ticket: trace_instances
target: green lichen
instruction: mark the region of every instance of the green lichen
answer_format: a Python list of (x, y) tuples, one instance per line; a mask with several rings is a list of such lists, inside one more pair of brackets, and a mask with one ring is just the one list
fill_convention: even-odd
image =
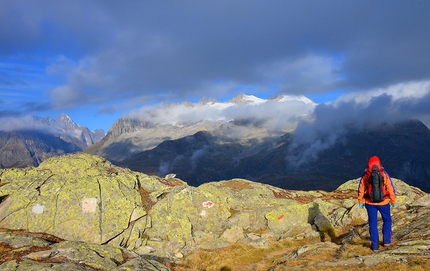
[(136, 188), (138, 183), (135, 175), (132, 171), (118, 169), (112, 170), (113, 166), (103, 158), (82, 153), (49, 158), (37, 168), (17, 170), (1, 170), (1, 176), (3, 184), (1, 192), (8, 196), (0, 206), (0, 227), (27, 229), (31, 231), (50, 233), (66, 239), (84, 241), (95, 243), (104, 243), (116, 236), (129, 227), (130, 219), (134, 211), (141, 217), (147, 213), (142, 204), (140, 195)]
[(309, 210), (311, 206), (308, 204), (302, 204), (298, 202), (291, 201), (287, 204), (279, 206), (268, 212), (265, 216), (268, 221), (268, 226), (271, 230), (282, 233), (295, 228), (305, 227), (310, 224), (308, 223), (309, 215)]
[(84, 243), (82, 242), (72, 242), (67, 241), (52, 245), (52, 250), (62, 256), (72, 261), (79, 261), (95, 269), (105, 270), (114, 268), (118, 265), (115, 263), (120, 263), (124, 262), (124, 258), (120, 249), (112, 246), (101, 245)]

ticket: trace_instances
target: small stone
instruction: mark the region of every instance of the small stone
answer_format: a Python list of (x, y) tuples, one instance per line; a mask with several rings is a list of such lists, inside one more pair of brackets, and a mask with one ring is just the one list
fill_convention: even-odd
[(262, 237), (257, 234), (253, 233), (249, 233), (248, 235), (247, 233), (247, 237), (253, 241), (257, 240), (261, 238)]
[(176, 252), (174, 255), (176, 258), (181, 259), (185, 256), (180, 252)]
[(140, 247), (135, 250), (134, 251), (139, 255), (147, 255), (152, 253), (155, 252), (155, 249), (150, 246), (142, 246)]

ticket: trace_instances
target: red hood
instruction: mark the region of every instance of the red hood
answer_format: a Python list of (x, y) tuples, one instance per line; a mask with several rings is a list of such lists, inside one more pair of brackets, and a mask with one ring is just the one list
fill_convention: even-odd
[(369, 173), (371, 172), (374, 165), (376, 165), (381, 172), (383, 169), (383, 168), (380, 161), (379, 157), (375, 156), (373, 156), (369, 158), (368, 163), (367, 170), (365, 170)]

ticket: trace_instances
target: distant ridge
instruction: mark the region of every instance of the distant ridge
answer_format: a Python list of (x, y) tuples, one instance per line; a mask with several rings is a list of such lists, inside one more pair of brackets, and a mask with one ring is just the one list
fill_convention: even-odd
[(92, 145), (102, 139), (106, 134), (102, 129), (97, 129), (93, 131), (84, 126), (77, 125), (67, 114), (61, 113), (55, 120), (49, 117), (43, 118), (37, 117), (33, 117), (35, 121), (46, 124), (53, 129), (54, 134), (66, 135), (74, 137), (78, 139), (84, 143), (84, 145), (88, 146)]
[(195, 186), (211, 181), (235, 178), (243, 178), (288, 189), (311, 190), (321, 190), (331, 191), (341, 184), (345, 179), (362, 174), (368, 158), (372, 155), (379, 155), (383, 164), (391, 176), (402, 179), (409, 184), (420, 188), (425, 191), (430, 191), (430, 131), (423, 123), (414, 120), (393, 124), (385, 124), (359, 132), (351, 131), (346, 135), (345, 140), (320, 153), (317, 159), (297, 167), (290, 165), (286, 159), (290, 154), (290, 147), (293, 137), (290, 133), (278, 138), (267, 140), (246, 145), (238, 141), (226, 141), (209, 132), (200, 132), (180, 139), (164, 141), (154, 149), (143, 151), (117, 163), (120, 166), (162, 177), (169, 173), (174, 173), (180, 178)]
[(59, 137), (52, 134), (46, 133), (36, 130), (20, 130), (18, 131), (0, 131), (0, 168), (20, 168), (30, 166), (37, 166), (46, 159), (50, 157), (74, 152), (83, 151), (83, 143), (71, 137), (67, 141)]
[[(165, 140), (174, 140), (189, 136), (201, 131), (206, 131), (225, 138), (237, 140), (244, 142), (252, 140), (259, 141), (268, 137), (275, 138), (292, 131), (299, 120), (306, 119), (309, 112), (316, 104), (304, 96), (278, 96), (267, 99), (262, 99), (252, 95), (241, 94), (227, 102), (220, 102), (214, 99), (204, 97), (197, 103), (184, 102), (176, 104), (163, 105), (147, 109), (124, 116), (116, 121), (102, 140), (86, 149), (88, 153), (99, 155), (113, 161), (120, 161), (138, 152), (153, 149)], [(279, 115), (283, 108), (287, 108), (293, 105), (295, 109), (291, 116), (285, 115), (284, 122), (270, 123), (271, 119), (267, 114)]]
[[(310, 152), (309, 143), (318, 146), (318, 142), (303, 141), (294, 133), (298, 123), (313, 123), (310, 114), (316, 105), (312, 100), (302, 96), (281, 96), (264, 99), (251, 95), (242, 94), (226, 102), (219, 102), (215, 99), (203, 98), (197, 103), (186, 102), (153, 107), (129, 114), (117, 120), (103, 139), (97, 143), (85, 149), (86, 152), (101, 156), (120, 166), (162, 177), (170, 173), (175, 173), (179, 177), (192, 185), (196, 185), (215, 180), (237, 178), (243, 178), (288, 189), (300, 189), (311, 190), (320, 189), (331, 190), (345, 180), (361, 174), (368, 157), (372, 155), (379, 155), (390, 174), (426, 191), (430, 191), (430, 135), (428, 128), (419, 120), (410, 120), (397, 123), (384, 123), (370, 126), (364, 125), (359, 130), (352, 127), (342, 127), (342, 135), (326, 148), (320, 148), (317, 153)], [(306, 164), (298, 165), (293, 163), (303, 160)], [(317, 134), (314, 141), (320, 141)]]
[(82, 127), (75, 123), (67, 114), (62, 114), (55, 119), (49, 117), (43, 118), (35, 116), (20, 118), (0, 119), (2, 129), (0, 132), (0, 168), (36, 166), (49, 157), (75, 152), (83, 151), (87, 146), (95, 143), (105, 136), (105, 132), (101, 130), (90, 131), (87, 127)]

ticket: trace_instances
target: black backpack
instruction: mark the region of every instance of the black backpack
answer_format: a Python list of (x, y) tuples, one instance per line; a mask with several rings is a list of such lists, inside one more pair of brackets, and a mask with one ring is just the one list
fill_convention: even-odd
[(372, 168), (372, 171), (370, 175), (369, 181), (368, 192), (369, 196), (372, 200), (372, 202), (376, 203), (381, 202), (383, 201), (385, 196), (388, 194), (385, 187), (384, 182), (383, 176), (382, 176), (381, 172), (375, 164)]

